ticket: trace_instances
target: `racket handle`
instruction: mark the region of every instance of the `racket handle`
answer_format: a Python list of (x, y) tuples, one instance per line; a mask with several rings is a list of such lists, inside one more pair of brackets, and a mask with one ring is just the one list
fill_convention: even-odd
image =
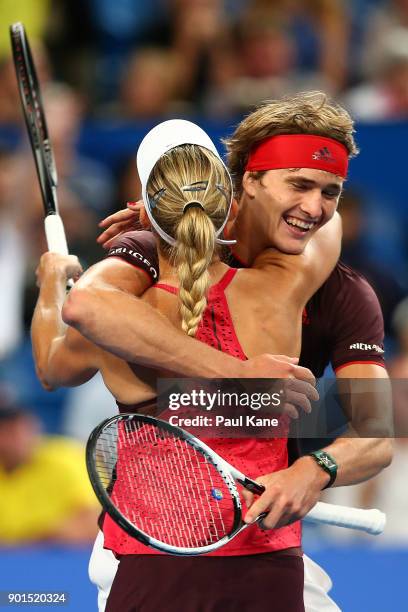
[(265, 492), (265, 487), (262, 485), (258, 483), (247, 477), (243, 476), (243, 478), (241, 479), (237, 479), (246, 489), (257, 495), (261, 495)]
[(56, 213), (57, 214), (51, 214), (46, 216), (44, 222), (46, 238), (49, 251), (63, 255), (68, 255), (68, 248), (63, 224), (60, 215)]
[[(69, 253), (63, 224), (61, 216), (57, 213), (45, 216), (44, 225), (48, 249), (49, 251), (63, 255), (68, 255)], [(74, 280), (70, 279), (67, 282), (67, 288), (72, 288), (74, 284)]]
[(370, 509), (368, 510), (326, 503), (322, 502), (318, 502), (302, 520), (314, 523), (325, 524), (359, 530), (366, 532), (373, 535), (378, 535), (383, 532), (386, 524), (386, 515), (378, 509)]

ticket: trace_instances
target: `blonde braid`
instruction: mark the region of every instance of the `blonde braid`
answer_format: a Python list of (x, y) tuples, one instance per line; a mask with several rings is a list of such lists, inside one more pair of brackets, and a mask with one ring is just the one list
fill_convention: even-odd
[(199, 207), (192, 207), (186, 211), (178, 225), (176, 233), (177, 244), (175, 248), (174, 258), (178, 273), (180, 285), (179, 297), (181, 302), (180, 309), (183, 330), (190, 336), (195, 336), (198, 327), (207, 304), (206, 298), (210, 282), (208, 269), (213, 257), (215, 245), (215, 230), (212, 222), (204, 211)]
[(206, 297), (210, 282), (208, 268), (213, 260), (216, 250), (215, 233), (222, 225), (228, 213), (231, 196), (231, 181), (227, 170), (218, 157), (210, 151), (197, 145), (186, 144), (174, 148), (165, 153), (154, 166), (148, 184), (148, 195), (151, 199), (153, 215), (160, 227), (177, 241), (175, 245), (170, 245), (160, 238), (159, 249), (162, 255), (169, 259), (177, 271), (180, 287), (179, 294), (182, 328), (190, 337), (195, 335), (207, 303)]

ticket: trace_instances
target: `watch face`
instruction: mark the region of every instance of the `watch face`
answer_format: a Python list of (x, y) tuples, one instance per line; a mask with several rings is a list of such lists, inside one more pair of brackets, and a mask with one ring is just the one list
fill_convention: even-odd
[(327, 454), (323, 453), (319, 455), (319, 459), (328, 469), (332, 469), (337, 467), (336, 464)]
[(331, 458), (329, 454), (324, 451), (316, 451), (311, 454), (315, 459), (320, 467), (330, 475), (330, 479), (324, 488), (325, 489), (333, 485), (336, 478), (337, 472), (337, 464), (335, 460)]

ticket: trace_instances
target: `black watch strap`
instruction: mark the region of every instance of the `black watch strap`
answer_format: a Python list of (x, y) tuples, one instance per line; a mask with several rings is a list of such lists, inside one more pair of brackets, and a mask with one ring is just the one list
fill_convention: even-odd
[(338, 466), (335, 460), (329, 454), (322, 450), (317, 450), (309, 453), (315, 460), (318, 464), (330, 477), (330, 479), (326, 486), (322, 488), (324, 489), (328, 488), (332, 486), (336, 479)]

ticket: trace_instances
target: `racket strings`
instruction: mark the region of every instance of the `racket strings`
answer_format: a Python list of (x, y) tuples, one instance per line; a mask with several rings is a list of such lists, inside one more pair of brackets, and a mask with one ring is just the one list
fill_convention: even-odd
[[(172, 447), (168, 445), (163, 456), (167, 464), (166, 469), (158, 469), (158, 465), (154, 464), (155, 471), (151, 471), (153, 464), (148, 462), (148, 476), (155, 479), (160, 490), (164, 490), (170, 485), (169, 468), (182, 486), (181, 491), (188, 492), (189, 509), (190, 513), (188, 523), (186, 519), (186, 509), (180, 502), (179, 496), (173, 495), (168, 496), (170, 512), (165, 514), (163, 523), (164, 537), (172, 530), (175, 519), (178, 525), (183, 525), (183, 534), (177, 545), (182, 546), (182, 540), (193, 546), (199, 546), (203, 536), (200, 521), (203, 521), (202, 526), (208, 529), (214, 524), (216, 536), (221, 537), (217, 530), (217, 523), (208, 519), (213, 519), (213, 513), (211, 507), (209, 516), (205, 516), (201, 510), (202, 495), (197, 495), (197, 492), (202, 493), (204, 482), (200, 470), (205, 466), (208, 473), (208, 462), (198, 460), (204, 457), (180, 439), (170, 436), (171, 443), (176, 445)], [(147, 430), (148, 441), (153, 445), (157, 444), (157, 429), (150, 426)], [(154, 510), (159, 513), (160, 509), (159, 499), (155, 498)], [(218, 515), (223, 527), (222, 514)], [(189, 479), (188, 483), (185, 479), (186, 475)], [(194, 460), (197, 461), (194, 467)]]
[(164, 429), (142, 422), (128, 421), (110, 424), (99, 438), (96, 448), (97, 468), (100, 480), (116, 508), (138, 529), (150, 536), (172, 546), (193, 548), (205, 546), (218, 541), (232, 531), (235, 515), (235, 508), (228, 484), (210, 460), (200, 451), (187, 442)]

